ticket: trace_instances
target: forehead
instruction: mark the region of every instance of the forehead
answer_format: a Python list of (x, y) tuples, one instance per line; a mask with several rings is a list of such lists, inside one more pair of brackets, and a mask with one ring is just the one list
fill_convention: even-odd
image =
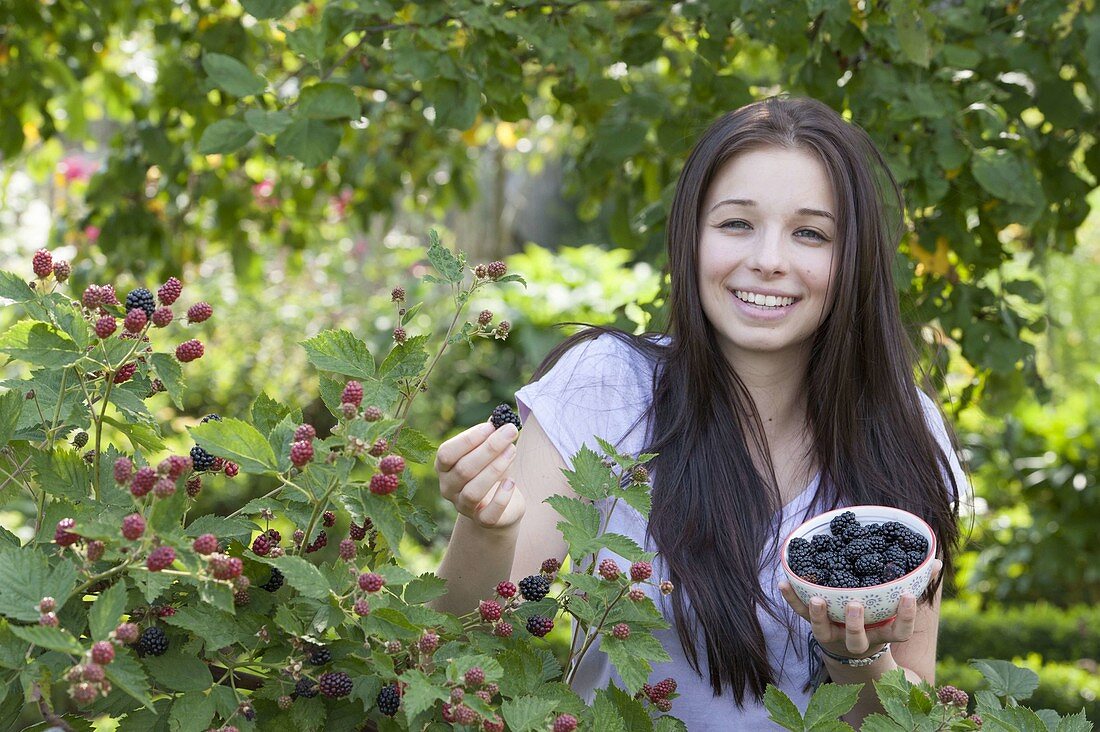
[(815, 154), (800, 148), (762, 147), (741, 153), (724, 162), (713, 177), (704, 199), (704, 215), (714, 205), (725, 199), (743, 199), (755, 201), (761, 207), (794, 210), (805, 207), (833, 211), (835, 198), (833, 188), (824, 165)]

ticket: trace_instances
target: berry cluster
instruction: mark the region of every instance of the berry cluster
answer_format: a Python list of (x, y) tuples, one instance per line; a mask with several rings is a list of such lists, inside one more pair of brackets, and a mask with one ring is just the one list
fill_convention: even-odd
[(659, 710), (663, 712), (667, 712), (671, 710), (672, 700), (672, 695), (676, 693), (677, 685), (676, 681), (672, 678), (667, 678), (654, 685), (644, 684), (641, 691), (637, 696), (639, 698), (645, 698)]
[(499, 404), (493, 411), (491, 417), (491, 422), (495, 428), (499, 428), (507, 423), (512, 423), (518, 430), (522, 428), (519, 417), (508, 404)]
[(869, 587), (893, 581), (916, 569), (927, 557), (930, 548), (926, 538), (896, 521), (861, 526), (852, 511), (846, 511), (830, 521), (830, 534), (818, 534), (809, 540), (799, 537), (792, 539), (788, 546), (787, 560), (793, 572), (807, 581), (823, 586), (839, 588)]

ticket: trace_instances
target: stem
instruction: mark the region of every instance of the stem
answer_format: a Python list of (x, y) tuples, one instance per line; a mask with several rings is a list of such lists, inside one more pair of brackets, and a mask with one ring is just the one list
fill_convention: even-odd
[(47, 432), (47, 442), (50, 440), (59, 420), (61, 408), (65, 393), (65, 384), (69, 368), (63, 370), (59, 388), (58, 397), (53, 420)]
[(74, 596), (80, 594), (86, 589), (96, 583), (104, 579), (120, 572), (128, 567), (133, 562), (133, 556), (121, 564), (103, 572), (90, 577), (83, 583), (75, 588), (73, 592)]
[[(15, 473), (9, 473), (0, 466), (0, 472), (7, 476), (7, 480), (0, 484), (0, 490), (7, 486), (7, 484), (13, 481), (17, 483), (28, 490), (32, 496), (36, 495), (30, 485), (19, 480), (18, 475), (30, 460), (29, 456), (25, 461), (14, 469)], [(14, 459), (12, 459), (13, 465), (14, 463)]]
[(74, 732), (73, 728), (60, 716), (56, 715), (50, 708), (47, 700), (38, 683), (36, 681), (33, 688), (35, 694), (38, 698), (38, 706), (44, 721), (49, 725), (58, 728), (67, 732)]
[[(310, 493), (291, 481), (287, 478), (280, 476), (283, 484), (257, 499), (260, 500), (272, 497), (276, 495), (281, 491), (288, 486), (292, 487), (298, 490), (308, 497), (313, 497)], [(232, 518), (242, 513), (244, 506), (231, 513), (225, 518)]]
[(619, 602), (629, 589), (630, 586), (628, 582), (620, 591), (613, 601), (609, 603), (600, 619), (594, 632), (586, 633), (586, 640), (579, 654), (573, 660), (565, 682), (568, 686), (571, 684), (581, 661), (602, 629), (611, 609)]
[(307, 528), (304, 539), (299, 549), (299, 555), (303, 554), (312, 536), (313, 529), (314, 529), (323, 507), (327, 502), (329, 498), (339, 484), (335, 478), (326, 490), (325, 494), (315, 503)]
[[(104, 372), (106, 387), (103, 398), (103, 402), (99, 417), (95, 419), (96, 435), (95, 453), (93, 467), (94, 479), (93, 486), (94, 490), (93, 495), (97, 501), (100, 496), (100, 466), (102, 429), (103, 421), (113, 387), (116, 369), (127, 363), (142, 345), (142, 338), (148, 327), (148, 323), (140, 333), (135, 335), (134, 344), (122, 359), (117, 367), (109, 363), (109, 359), (105, 359), (111, 367)], [(106, 356), (106, 345), (102, 346)]]

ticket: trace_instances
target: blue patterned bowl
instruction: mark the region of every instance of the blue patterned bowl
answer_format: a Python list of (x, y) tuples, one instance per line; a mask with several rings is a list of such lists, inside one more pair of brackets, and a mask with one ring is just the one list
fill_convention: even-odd
[[(929, 584), (937, 548), (936, 538), (929, 525), (916, 515), (893, 507), (864, 505), (838, 509), (817, 515), (796, 528), (784, 541), (781, 548), (781, 566), (796, 594), (807, 605), (814, 596), (825, 598), (830, 619), (841, 626), (844, 622), (847, 603), (858, 600), (864, 606), (864, 619), (866, 627), (877, 627), (894, 619), (902, 593), (908, 592), (919, 598)], [(787, 550), (792, 539), (800, 537), (808, 541), (818, 534), (830, 535), (830, 520), (846, 511), (852, 511), (861, 525), (896, 521), (925, 537), (928, 541), (929, 551), (923, 562), (914, 570), (891, 582), (864, 588), (833, 588), (809, 582), (793, 572), (787, 561)]]

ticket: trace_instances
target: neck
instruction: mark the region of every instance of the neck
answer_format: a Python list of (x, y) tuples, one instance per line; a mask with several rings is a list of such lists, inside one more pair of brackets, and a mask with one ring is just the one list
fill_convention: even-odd
[(800, 435), (806, 426), (806, 398), (804, 384), (809, 355), (785, 354), (740, 354), (731, 359), (731, 364), (751, 396), (761, 419), (767, 439), (773, 446)]

